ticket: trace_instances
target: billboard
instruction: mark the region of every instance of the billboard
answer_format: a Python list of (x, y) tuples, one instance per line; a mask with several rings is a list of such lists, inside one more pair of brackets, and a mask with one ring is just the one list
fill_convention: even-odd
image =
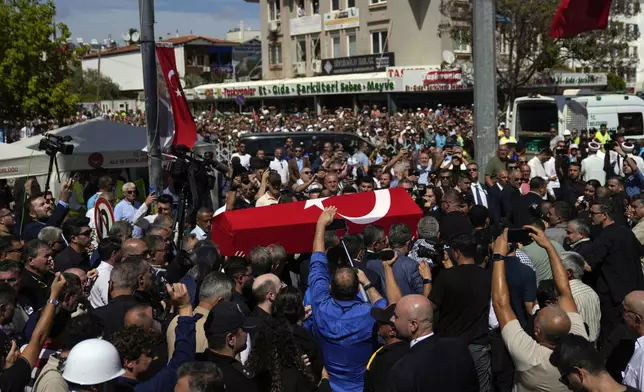
[(387, 68), (395, 65), (395, 60), (394, 53), (385, 53), (383, 54), (378, 54), (357, 56), (329, 59), (322, 60), (322, 69), (324, 75), (335, 75), (355, 73), (384, 72)]
[(239, 46), (233, 47), (232, 54), (232, 65), (236, 81), (260, 80), (262, 77), (262, 58), (261, 41), (257, 39), (253, 39), (243, 43)]

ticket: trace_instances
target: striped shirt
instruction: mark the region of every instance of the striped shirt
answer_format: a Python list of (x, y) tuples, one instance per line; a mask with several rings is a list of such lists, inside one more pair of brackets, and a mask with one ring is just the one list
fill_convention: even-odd
[(589, 341), (595, 342), (599, 336), (601, 315), (599, 298), (596, 292), (589, 286), (585, 284), (579, 279), (574, 279), (569, 281), (570, 286), (573, 298), (576, 304), (578, 311), (584, 322), (587, 325), (589, 334)]

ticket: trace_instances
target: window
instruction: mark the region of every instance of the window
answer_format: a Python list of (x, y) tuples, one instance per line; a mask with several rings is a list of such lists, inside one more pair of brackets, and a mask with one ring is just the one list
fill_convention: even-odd
[(633, 46), (632, 48), (631, 46), (631, 57), (637, 58), (638, 56), (638, 48), (637, 46)]
[(319, 0), (312, 0), (311, 2), (313, 14), (318, 14), (320, 13)]
[(341, 54), (341, 45), (340, 36), (338, 35), (332, 35), (331, 38), (332, 46), (331, 44), (332, 52), (332, 58), (337, 58), (342, 57)]
[[(467, 43), (467, 30), (463, 29), (459, 29), (455, 31), (454, 37), (454, 52), (469, 52), (469, 46)], [(505, 42), (505, 38), (506, 37), (502, 36), (503, 41), (501, 42), (503, 43)]]
[(376, 54), (388, 52), (387, 31), (380, 31), (371, 33), (372, 39), (372, 54)]
[(270, 44), (269, 47), (269, 64), (271, 65), (275, 65), (282, 64), (282, 51), (281, 44)]
[(386, 3), (387, 0), (370, 0), (370, 4), (373, 5), (377, 4)]
[(331, 11), (339, 11), (340, 9), (340, 0), (330, 0), (331, 4)]
[(280, 1), (282, 0), (270, 0), (268, 1), (269, 13), (269, 20), (279, 20), (280, 18)]
[(295, 61), (298, 62), (305, 62), (307, 61), (306, 54), (306, 39), (304, 38), (300, 38), (295, 41)]
[(358, 55), (357, 54), (357, 38), (355, 33), (349, 33), (351, 34), (347, 34), (347, 47), (348, 55), (349, 57)]
[(644, 134), (644, 124), (642, 114), (641, 112), (636, 112), (632, 113), (617, 113), (619, 127), (624, 127), (626, 136), (640, 135)]
[(347, 8), (351, 8), (355, 7), (355, 0), (347, 0)]

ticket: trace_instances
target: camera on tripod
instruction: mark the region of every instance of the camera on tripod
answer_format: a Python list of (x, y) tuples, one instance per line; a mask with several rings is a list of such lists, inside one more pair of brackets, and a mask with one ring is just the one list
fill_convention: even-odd
[(62, 137), (51, 134), (44, 134), (38, 145), (38, 150), (45, 151), (47, 155), (51, 156), (55, 156), (59, 152), (64, 155), (71, 155), (74, 149), (74, 145), (67, 143), (72, 141), (72, 137), (68, 135)]

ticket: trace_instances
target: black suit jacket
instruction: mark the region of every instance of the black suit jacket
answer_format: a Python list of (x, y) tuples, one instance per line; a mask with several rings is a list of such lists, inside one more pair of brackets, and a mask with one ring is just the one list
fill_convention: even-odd
[[(487, 188), (487, 194), (488, 208), (491, 218), (494, 223), (498, 223), (501, 217), (502, 207), (501, 208), (502, 196), (502, 192), (500, 188), (495, 184), (492, 186)], [(505, 185), (504, 189), (510, 186), (509, 185)]]
[(532, 220), (537, 217), (530, 211), (532, 205), (536, 204), (536, 208), (540, 211), (543, 200), (540, 196), (535, 193), (529, 192), (529, 193), (518, 198), (513, 205), (510, 221), (514, 227), (521, 227), (532, 223)]
[(69, 210), (69, 208), (59, 203), (57, 203), (55, 208), (52, 214), (46, 222), (41, 222), (33, 220), (26, 224), (23, 229), (21, 238), (26, 242), (37, 238), (39, 233), (42, 228), (49, 226), (60, 227), (62, 224)]
[(506, 222), (510, 220), (514, 204), (521, 196), (521, 193), (519, 189), (511, 186), (512, 185), (506, 185), (500, 194), (501, 198), (501, 202), (500, 215)]
[(465, 340), (454, 338), (443, 338), (433, 335), (412, 346), (408, 353), (395, 364), (388, 373), (388, 391), (393, 392), (455, 391), (464, 392), (479, 392), (478, 378), (474, 362)]

